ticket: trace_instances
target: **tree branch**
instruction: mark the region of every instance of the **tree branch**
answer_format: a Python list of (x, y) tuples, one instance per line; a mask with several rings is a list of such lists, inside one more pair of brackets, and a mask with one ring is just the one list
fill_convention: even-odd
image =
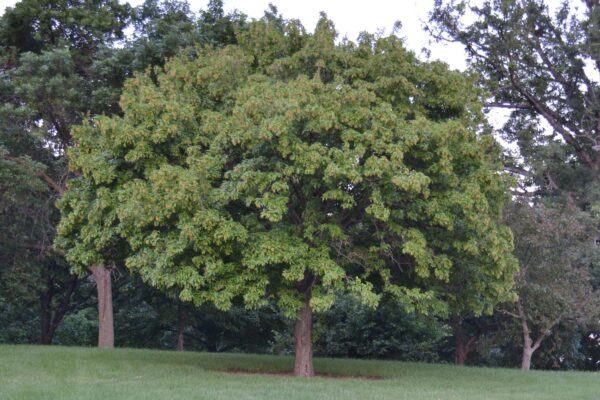
[[(52, 189), (59, 195), (63, 195), (65, 188), (45, 173), (41, 172), (35, 172), (35, 176), (42, 180)], [(19, 158), (6, 155), (2, 158), (20, 165), (26, 165), (25, 161)]]
[(484, 102), (484, 107), (489, 108), (497, 108), (518, 109), (531, 109), (530, 105), (526, 103), (517, 103), (519, 104), (512, 103), (490, 102), (486, 102), (485, 104)]
[(516, 167), (514, 166), (506, 165), (503, 167), (505, 171), (509, 172), (528, 177), (533, 177), (533, 175), (531, 172), (526, 170), (522, 168)]

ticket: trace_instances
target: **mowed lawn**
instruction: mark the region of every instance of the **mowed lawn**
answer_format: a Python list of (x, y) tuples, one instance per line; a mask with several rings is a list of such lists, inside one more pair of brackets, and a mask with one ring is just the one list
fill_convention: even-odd
[[(128, 349), (102, 350), (87, 348), (28, 346), (0, 346), (0, 399), (62, 399), (100, 399), (105, 400), (128, 399), (165, 399), (180, 400), (205, 399), (257, 400), (280, 399), (288, 400), (301, 399), (433, 399), (437, 400), (464, 399), (600, 399), (600, 373), (532, 371), (524, 374), (518, 370), (459, 367), (444, 365), (341, 359), (315, 359), (317, 373), (351, 375), (356, 376), (343, 378), (319, 377), (310, 379), (273, 375), (278, 372), (291, 371), (293, 363), (292, 357), (213, 353), (183, 353)], [(227, 371), (261, 371), (265, 374), (232, 373)], [(360, 378), (361, 374), (368, 377), (379, 376), (383, 379)]]

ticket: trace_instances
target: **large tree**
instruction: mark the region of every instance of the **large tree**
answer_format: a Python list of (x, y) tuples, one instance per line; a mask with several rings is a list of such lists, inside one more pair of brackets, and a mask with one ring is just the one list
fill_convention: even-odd
[(346, 42), (336, 45), (333, 24), (323, 16), (313, 34), (307, 34), (297, 21), (286, 22), (270, 14), (238, 34), (236, 47), (190, 49), (166, 64), (164, 70), (129, 81), (121, 101), (124, 117), (98, 117), (74, 131), (77, 144), (70, 152), (70, 166), (80, 177), (73, 180), (60, 205), (63, 213), (60, 232), (71, 261), (86, 264), (102, 261), (111, 243), (126, 241), (119, 251), (128, 266), (154, 286), (179, 290), (181, 299), (201, 303), (209, 300), (221, 308), (228, 308), (240, 296), (248, 307), (258, 307), (272, 298), (288, 316), (295, 318), (296, 375), (313, 376), (311, 327), (313, 312), (329, 308), (339, 290), (347, 290), (374, 307), (382, 295), (392, 296), (410, 310), (445, 314), (452, 299), (445, 287), (466, 259), (476, 265), (476, 274), (459, 276), (479, 282), (473, 286), (479, 297), (470, 304), (477, 310), (511, 296), (513, 268), (511, 232), (496, 223), (507, 191), (499, 171), (497, 147), (490, 136), (478, 137), (475, 132), (483, 119), (472, 82), (440, 63), (420, 63), (395, 35), (381, 39), (364, 33), (357, 44)]

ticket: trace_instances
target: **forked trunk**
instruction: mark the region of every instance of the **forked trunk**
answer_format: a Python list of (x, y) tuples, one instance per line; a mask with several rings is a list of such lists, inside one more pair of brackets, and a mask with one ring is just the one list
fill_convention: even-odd
[(184, 306), (180, 302), (178, 305), (178, 314), (177, 337), (177, 351), (184, 351), (185, 347), (184, 342), (184, 334), (187, 318), (187, 312)]
[(111, 270), (101, 266), (92, 266), (92, 272), (96, 282), (98, 302), (98, 315), (99, 319), (98, 332), (98, 348), (114, 348), (114, 331), (113, 312), (112, 297), (111, 274)]
[(466, 340), (466, 336), (463, 329), (463, 325), (464, 321), (462, 317), (458, 316), (454, 316), (451, 321), (451, 323), (455, 339), (455, 356), (454, 361), (456, 365), (464, 365), (469, 354), (475, 350), (481, 334), (481, 329), (478, 324), (474, 334)]
[(520, 299), (517, 302), (517, 307), (518, 315), (521, 321), (523, 338), (523, 345), (522, 358), (521, 369), (525, 371), (530, 370), (531, 366), (532, 355), (540, 347), (541, 343), (545, 336), (544, 334), (540, 335), (535, 342), (532, 339), (530, 334), (531, 332), (528, 324), (526, 315)]
[(295, 345), (295, 360), (294, 375), (300, 377), (310, 377), (314, 376), (312, 339), (312, 310), (310, 304), (310, 295), (307, 295), (303, 307), (300, 311), (296, 322), (294, 331)]
[(55, 282), (51, 274), (45, 269), (43, 276), (45, 283), (45, 287), (39, 292), (40, 306), (40, 318), (41, 328), (40, 343), (44, 345), (48, 345), (52, 344), (54, 335), (58, 327), (63, 320), (65, 315), (69, 311), (73, 294), (78, 286), (80, 280), (76, 276), (72, 276), (66, 289), (63, 290), (63, 296), (61, 300), (58, 304), (54, 304), (56, 299)]

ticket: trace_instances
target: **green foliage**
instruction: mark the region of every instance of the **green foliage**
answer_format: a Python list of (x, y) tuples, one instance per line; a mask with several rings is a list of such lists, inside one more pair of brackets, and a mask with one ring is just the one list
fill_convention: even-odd
[(52, 247), (58, 216), (55, 201), (63, 191), (67, 173), (65, 150), (71, 143), (71, 125), (81, 123), (87, 113), (110, 112), (114, 105), (94, 96), (106, 81), (95, 77), (94, 60), (99, 49), (123, 37), (123, 30), (129, 18), (130, 7), (114, 1), (66, 1), (24, 0), (7, 9), (0, 19), (0, 262), (0, 290), (3, 294), (3, 335), (16, 326), (22, 326), (21, 338), (8, 334), (19, 341), (51, 343), (53, 334), (65, 315), (88, 305), (82, 298), (82, 285), (78, 278), (70, 275), (70, 269), (61, 254)]
[(104, 44), (123, 37), (123, 30), (130, 16), (130, 8), (129, 4), (121, 5), (115, 0), (22, 0), (13, 7), (5, 9), (0, 25), (0, 47), (17, 48), (19, 52), (33, 52), (38, 53), (49, 48), (66, 46), (83, 57), (88, 56)]
[[(75, 298), (82, 295), (80, 285), (71, 291), (72, 278), (68, 273), (70, 268), (52, 246), (57, 220), (55, 201), (64, 189), (67, 176), (65, 150), (72, 145), (71, 127), (96, 114), (112, 115), (122, 113), (118, 103), (124, 80), (135, 72), (163, 64), (165, 59), (174, 56), (180, 48), (217, 39), (229, 43), (235, 29), (243, 27), (244, 16), (238, 13), (224, 15), (221, 2), (215, 0), (200, 18), (189, 10), (187, 3), (178, 1), (149, 1), (135, 9), (112, 0), (70, 1), (24, 0), (7, 9), (0, 19), (0, 250), (2, 293), (26, 292), (27, 297), (5, 296), (7, 309), (19, 309), (24, 319), (35, 308), (40, 307), (42, 297), (50, 295), (50, 311), (57, 309), (67, 310), (67, 314), (78, 311)], [(83, 277), (88, 271), (89, 265), (75, 270)], [(123, 35), (127, 28), (132, 29), (131, 38)], [(19, 324), (18, 318), (6, 327)], [(35, 323), (45, 324), (43, 317)], [(74, 339), (59, 339), (70, 343)]]
[(329, 310), (316, 318), (315, 325), (315, 354), (331, 357), (374, 358), (429, 362), (439, 361), (438, 350), (443, 339), (450, 334), (448, 327), (444, 327), (435, 319), (413, 314), (407, 314), (399, 303), (391, 303), (383, 304), (375, 310), (358, 302), (349, 296), (340, 300)]
[(3, 284), (1, 288), (3, 293), (0, 297), (0, 321), (2, 328), (0, 331), (0, 343), (23, 344), (27, 344), (36, 343), (39, 338), (39, 323), (38, 316), (34, 307), (36, 299), (30, 296), (16, 300), (5, 295), (4, 292), (9, 285)]
[[(296, 315), (307, 292), (314, 310), (330, 309), (337, 291), (344, 288), (374, 307), (383, 293), (390, 294), (410, 310), (445, 314), (451, 301), (446, 284), (456, 279), (473, 279), (477, 298), (466, 306), (480, 312), (490, 305), (511, 297), (513, 267), (511, 232), (496, 223), (507, 188), (498, 172), (496, 147), (490, 137), (477, 137), (475, 130), (482, 120), (476, 93), (466, 78), (438, 63), (422, 63), (404, 49), (399, 39), (364, 36), (358, 44), (347, 42), (335, 45), (332, 23), (322, 16), (314, 35), (306, 34), (295, 21), (281, 25), (280, 20), (267, 16), (238, 35), (239, 45), (222, 49), (194, 48), (169, 61), (155, 76), (141, 75), (128, 82), (121, 100), (124, 117), (99, 117), (73, 131), (78, 145), (70, 150), (71, 169), (80, 174), (61, 201), (60, 245), (72, 263), (83, 266), (120, 257), (149, 284), (164, 289), (177, 288), (181, 299), (199, 304), (209, 301), (221, 308), (228, 308), (240, 296), (248, 307), (259, 307), (272, 298), (287, 315)], [(459, 271), (469, 262), (476, 274)]]

